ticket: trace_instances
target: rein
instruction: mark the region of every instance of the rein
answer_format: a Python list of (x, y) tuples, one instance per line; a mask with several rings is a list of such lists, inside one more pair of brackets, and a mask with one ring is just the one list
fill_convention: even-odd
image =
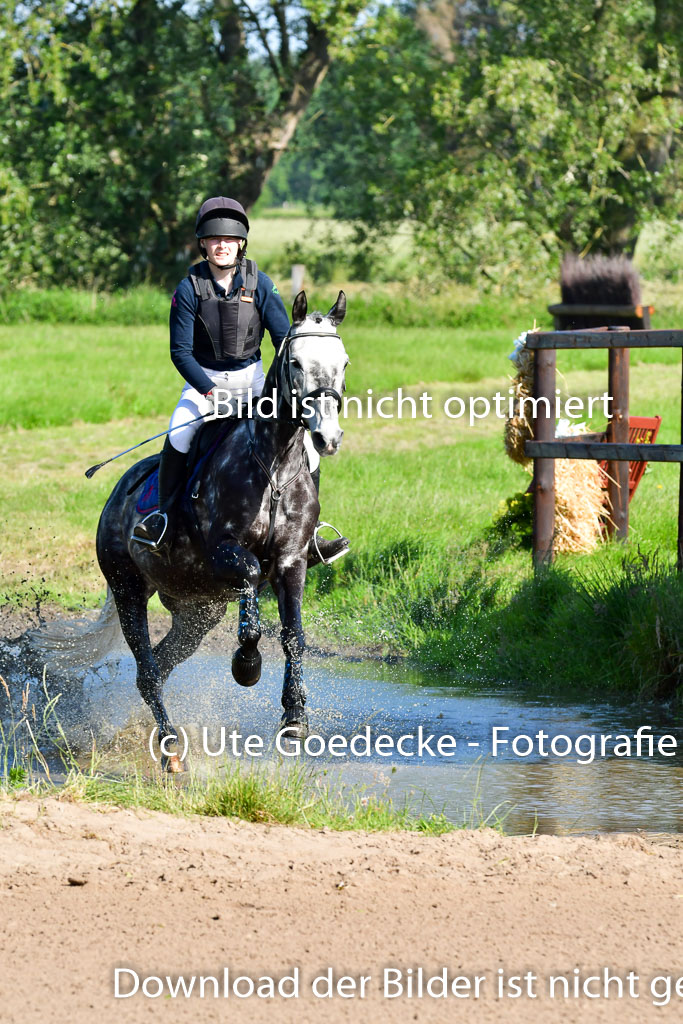
[(285, 490), (296, 481), (303, 471), (305, 463), (304, 464), (303, 449), (300, 465), (296, 472), (280, 486), (276, 480), (277, 469), (282, 461), (287, 457), (297, 438), (296, 432), (282, 456), (278, 461), (273, 474), (257, 452), (253, 433), (254, 427), (252, 420), (248, 420), (247, 424), (250, 435), (249, 447), (251, 454), (267, 478), (270, 488), (269, 525), (268, 533), (262, 562), (268, 563), (270, 549), (274, 535), (275, 523), (278, 505)]

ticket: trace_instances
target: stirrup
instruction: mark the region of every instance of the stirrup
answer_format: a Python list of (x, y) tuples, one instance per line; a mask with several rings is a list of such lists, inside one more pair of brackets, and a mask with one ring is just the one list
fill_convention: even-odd
[[(313, 537), (314, 546), (322, 564), (328, 565), (347, 554), (350, 549), (348, 543), (337, 552), (326, 559), (322, 554), (318, 542), (318, 533), (320, 529), (328, 527), (335, 531), (339, 539), (344, 539), (342, 533), (335, 527), (331, 524), (326, 522), (319, 522), (316, 527)], [(325, 541), (325, 538), (320, 539)], [(331, 540), (329, 543), (333, 543)]]
[[(154, 510), (146, 515), (134, 528), (131, 539), (138, 543), (148, 546), (155, 551), (162, 546), (169, 531), (169, 522), (167, 513), (162, 512), (159, 510)], [(146, 522), (154, 517), (161, 517), (163, 520), (163, 528), (158, 537), (154, 538), (148, 534), (144, 535), (142, 531), (146, 534), (147, 530)]]

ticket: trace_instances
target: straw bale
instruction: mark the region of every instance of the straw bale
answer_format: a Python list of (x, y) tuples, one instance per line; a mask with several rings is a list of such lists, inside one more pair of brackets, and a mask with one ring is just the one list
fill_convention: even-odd
[(590, 460), (571, 460), (561, 459), (555, 461), (555, 525), (554, 546), (556, 551), (582, 553), (594, 550), (603, 534), (606, 494), (602, 487), (601, 473), (597, 462)]

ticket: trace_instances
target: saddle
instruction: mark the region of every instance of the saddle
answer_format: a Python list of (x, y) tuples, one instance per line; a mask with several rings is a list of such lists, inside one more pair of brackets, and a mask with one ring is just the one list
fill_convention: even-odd
[[(182, 503), (190, 496), (206, 465), (215, 452), (240, 421), (237, 417), (213, 419), (201, 426), (195, 435), (187, 459), (185, 480), (178, 497)], [(158, 492), (158, 470), (161, 454), (159, 453), (143, 475), (137, 478), (129, 489), (128, 494), (133, 493), (143, 482), (148, 481), (137, 501), (136, 510), (140, 515), (145, 515), (158, 508), (159, 501)]]

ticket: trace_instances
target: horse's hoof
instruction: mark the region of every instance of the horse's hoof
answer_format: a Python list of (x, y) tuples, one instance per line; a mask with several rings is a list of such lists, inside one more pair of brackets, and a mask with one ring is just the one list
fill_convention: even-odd
[(258, 650), (246, 651), (240, 647), (234, 654), (232, 660), (232, 673), (234, 678), (240, 685), (248, 687), (257, 683), (260, 678), (262, 662), (261, 654)]
[(185, 767), (183, 762), (176, 753), (170, 755), (165, 759), (164, 770), (170, 774), (179, 774), (185, 772)]
[(285, 711), (282, 717), (279, 732), (287, 738), (294, 740), (305, 740), (309, 733), (307, 715), (303, 708), (299, 707), (295, 707)]

